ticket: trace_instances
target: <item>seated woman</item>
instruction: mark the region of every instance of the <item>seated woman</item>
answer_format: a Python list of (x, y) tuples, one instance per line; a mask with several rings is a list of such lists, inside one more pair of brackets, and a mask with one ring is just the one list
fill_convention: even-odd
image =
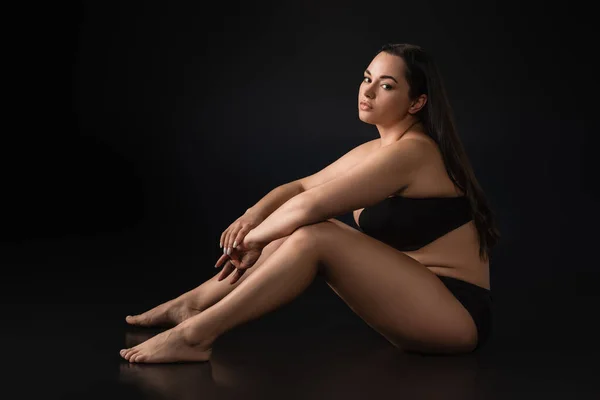
[[(368, 65), (358, 92), (358, 116), (364, 122), (376, 126), (380, 137), (359, 145), (318, 173), (275, 188), (222, 233), (220, 245), (224, 252), (215, 267), (224, 266), (221, 272), (192, 291), (140, 315), (126, 317), (128, 323), (141, 326), (170, 325), (174, 327), (134, 347), (121, 350), (121, 356), (131, 362), (145, 363), (210, 360), (212, 343), (226, 331), (288, 303), (304, 291), (318, 275), (370, 326), (401, 350), (430, 353), (462, 353), (474, 351), (489, 337), (491, 330), (491, 295), (489, 277), (489, 261), (491, 249), (500, 237), (484, 194), (477, 181), (454, 126), (453, 117), (440, 74), (431, 57), (419, 46), (407, 44), (384, 45)], [(355, 229), (333, 218), (352, 211), (360, 230)], [(234, 271), (229, 284), (222, 281)]]

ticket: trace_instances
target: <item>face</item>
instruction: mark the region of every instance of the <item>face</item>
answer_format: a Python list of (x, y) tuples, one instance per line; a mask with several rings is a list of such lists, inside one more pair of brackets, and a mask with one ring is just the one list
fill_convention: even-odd
[[(409, 86), (404, 77), (405, 64), (401, 57), (383, 52), (379, 52), (371, 62), (364, 73), (363, 81), (360, 86), (358, 99), (359, 105), (359, 117), (363, 122), (385, 126), (391, 125), (404, 119), (408, 113), (413, 114), (420, 109), (423, 98), (419, 101), (410, 101), (409, 96)], [(365, 102), (371, 107), (361, 105), (360, 102)]]

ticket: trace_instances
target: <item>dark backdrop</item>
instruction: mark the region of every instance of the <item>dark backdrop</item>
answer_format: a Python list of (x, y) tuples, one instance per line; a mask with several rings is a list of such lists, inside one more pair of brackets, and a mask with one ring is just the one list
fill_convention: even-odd
[[(593, 252), (598, 238), (598, 196), (595, 158), (598, 140), (594, 22), (584, 3), (452, 2), (439, 1), (393, 2), (304, 1), (263, 3), (229, 2), (206, 3), (72, 2), (67, 5), (15, 6), (6, 14), (11, 23), (5, 53), (6, 118), (3, 133), (3, 219), (1, 229), (6, 304), (25, 306), (7, 308), (8, 321), (35, 327), (42, 321), (65, 326), (98, 323), (98, 318), (121, 320), (125, 312), (136, 312), (191, 288), (214, 274), (213, 266), (221, 253), (218, 244), (221, 231), (276, 186), (316, 172), (358, 144), (379, 136), (375, 127), (362, 123), (357, 116), (357, 93), (364, 69), (383, 43), (406, 42), (422, 45), (438, 61), (456, 117), (459, 133), (478, 178), (496, 214), (503, 237), (491, 257), (492, 286), (498, 306), (498, 337), (538, 338), (539, 329), (555, 333), (579, 328), (585, 337), (595, 332), (581, 326), (582, 317), (598, 303), (594, 283), (600, 278)], [(350, 213), (339, 218), (354, 226)]]

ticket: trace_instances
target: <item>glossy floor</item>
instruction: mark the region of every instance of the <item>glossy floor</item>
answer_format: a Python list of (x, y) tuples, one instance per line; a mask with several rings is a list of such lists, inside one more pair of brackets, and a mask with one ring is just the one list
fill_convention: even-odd
[[(4, 390), (11, 394), (7, 398), (142, 399), (255, 399), (278, 398), (301, 399), (506, 399), (538, 397), (549, 398), (598, 398), (600, 393), (597, 383), (598, 331), (594, 321), (599, 301), (591, 283), (579, 281), (578, 288), (563, 280), (550, 279), (534, 288), (531, 282), (510, 280), (499, 273), (491, 280), (494, 299), (494, 332), (489, 342), (475, 353), (458, 356), (430, 356), (399, 352), (357, 316), (319, 279), (297, 299), (272, 313), (227, 332), (215, 342), (211, 361), (202, 363), (154, 365), (130, 364), (119, 356), (119, 349), (139, 343), (161, 330), (133, 328), (124, 323), (124, 315), (144, 310), (200, 283), (196, 255), (183, 251), (194, 246), (138, 246), (128, 241), (120, 247), (108, 242), (76, 242), (63, 241), (15, 247), (3, 254), (12, 256), (8, 270), (18, 277), (12, 280), (5, 279), (1, 338), (3, 347)], [(520, 251), (514, 244), (497, 253), (496, 272)], [(198, 255), (206, 263), (213, 258)]]

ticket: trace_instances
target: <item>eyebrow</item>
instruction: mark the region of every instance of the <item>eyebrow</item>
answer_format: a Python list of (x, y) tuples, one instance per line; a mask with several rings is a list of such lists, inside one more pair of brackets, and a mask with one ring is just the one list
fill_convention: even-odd
[[(391, 79), (395, 81), (397, 83), (399, 82), (392, 76), (387, 75), (383, 75), (379, 77), (382, 79)], [(366, 72), (364, 73), (368, 73), (366, 74), (371, 75), (370, 71), (368, 69), (364, 71)]]

